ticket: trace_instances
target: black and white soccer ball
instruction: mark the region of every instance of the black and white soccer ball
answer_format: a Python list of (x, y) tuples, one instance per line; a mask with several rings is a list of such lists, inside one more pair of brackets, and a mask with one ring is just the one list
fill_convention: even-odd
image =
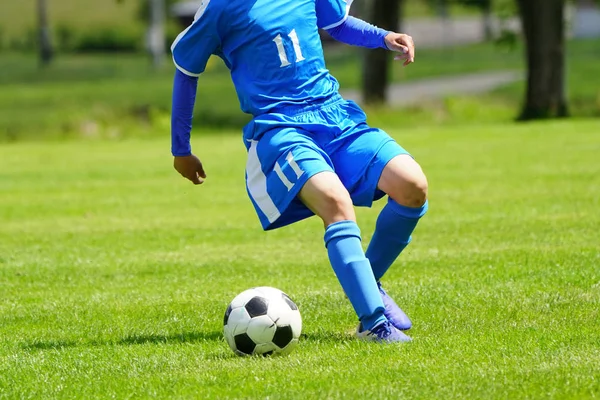
[(254, 355), (288, 354), (296, 347), (301, 333), (302, 322), (299, 310), (295, 303), (284, 293), (278, 289), (270, 287), (257, 287), (246, 290), (235, 297), (229, 305), (224, 315), (224, 335), (227, 342), (233, 351), (239, 356)]

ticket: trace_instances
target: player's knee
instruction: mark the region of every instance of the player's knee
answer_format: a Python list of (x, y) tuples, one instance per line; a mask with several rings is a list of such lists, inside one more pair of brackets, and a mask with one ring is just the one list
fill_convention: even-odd
[(428, 193), (428, 183), (427, 179), (425, 175), (421, 173), (419, 177), (412, 182), (411, 195), (410, 201), (412, 202), (414, 207), (420, 207), (424, 205), (427, 199)]
[(415, 208), (422, 207), (426, 202), (428, 194), (428, 182), (425, 174), (421, 171), (414, 171), (393, 189), (393, 193), (388, 193), (393, 200), (402, 205)]
[(327, 226), (333, 223), (345, 220), (355, 220), (355, 214), (351, 198), (348, 192), (340, 190), (328, 190), (323, 193), (323, 209), (327, 211), (321, 216), (325, 225)]
[(385, 168), (379, 182), (379, 188), (389, 195), (391, 199), (400, 204), (407, 207), (417, 208), (423, 206), (427, 199), (428, 185), (426, 177), (418, 163), (410, 155), (401, 155), (392, 159)]

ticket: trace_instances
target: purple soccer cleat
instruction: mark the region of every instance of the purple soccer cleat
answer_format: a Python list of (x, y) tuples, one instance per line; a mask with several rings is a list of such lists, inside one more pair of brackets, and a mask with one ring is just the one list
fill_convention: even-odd
[(383, 343), (410, 342), (412, 339), (401, 331), (395, 328), (389, 321), (381, 323), (370, 330), (363, 330), (362, 323), (359, 323), (356, 333), (357, 337), (362, 340), (373, 341)]
[(380, 294), (384, 304), (385, 308), (384, 315), (391, 323), (394, 327), (400, 330), (408, 330), (412, 327), (412, 323), (408, 316), (404, 312), (386, 292), (382, 287), (380, 282), (377, 282)]

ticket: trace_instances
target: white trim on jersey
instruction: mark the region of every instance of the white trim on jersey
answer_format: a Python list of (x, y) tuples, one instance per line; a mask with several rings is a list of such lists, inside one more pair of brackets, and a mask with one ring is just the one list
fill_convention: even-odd
[[(203, 0), (200, 5), (200, 6), (195, 15), (193, 23), (178, 35), (171, 46), (171, 53), (174, 54), (174, 50), (176, 46), (192, 27), (202, 16), (205, 12), (211, 0)], [(173, 55), (173, 61), (177, 69), (179, 69), (183, 73), (189, 76), (194, 77), (198, 77), (202, 74), (197, 73), (193, 73), (179, 66), (175, 60)]]
[(258, 141), (252, 140), (248, 152), (248, 156), (246, 168), (247, 184), (248, 192), (261, 211), (265, 214), (265, 215), (271, 224), (278, 219), (281, 214), (268, 193), (266, 177), (262, 170), (262, 166), (258, 157), (257, 149)]
[(347, 4), (346, 9), (346, 13), (344, 17), (339, 21), (335, 23), (322, 28), (323, 29), (325, 30), (332, 29), (340, 25), (346, 21), (349, 15), (349, 11), (352, 4), (353, 0), (349, 0), (345, 1)]
[(179, 66), (173, 56), (173, 62), (176, 68), (183, 73), (188, 76), (196, 78), (200, 76), (202, 74), (194, 73), (193, 73)]

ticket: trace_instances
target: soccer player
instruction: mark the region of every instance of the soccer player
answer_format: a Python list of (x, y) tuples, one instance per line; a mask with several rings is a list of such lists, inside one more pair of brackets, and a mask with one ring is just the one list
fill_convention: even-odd
[[(243, 110), (254, 118), (242, 131), (247, 151), (246, 180), (247, 191), (265, 230), (278, 228), (317, 214), (325, 225), (324, 241), (331, 265), (359, 319), (358, 338), (388, 343), (412, 340), (401, 331), (411, 328), (411, 321), (382, 288), (380, 280), (410, 240), (414, 228), (427, 209), (427, 181), (420, 167), (411, 156), (386, 133), (366, 125), (366, 115), (354, 102), (344, 100), (338, 93), (339, 85), (326, 68), (318, 29), (324, 29), (335, 39), (348, 44), (371, 48), (385, 48), (399, 53), (395, 58), (403, 60), (405, 66), (414, 61), (414, 46), (411, 36), (383, 30), (348, 15), (351, 0), (203, 0), (192, 24), (178, 36), (171, 49), (177, 69), (174, 82), (172, 117), (172, 149), (175, 170), (195, 184), (201, 184), (206, 177), (203, 165), (191, 151), (190, 132), (198, 78), (212, 54), (222, 58), (230, 71)], [(389, 200), (378, 217), (374, 234), (366, 252), (361, 248), (361, 233), (356, 221), (354, 206), (367, 206), (387, 194)]]

